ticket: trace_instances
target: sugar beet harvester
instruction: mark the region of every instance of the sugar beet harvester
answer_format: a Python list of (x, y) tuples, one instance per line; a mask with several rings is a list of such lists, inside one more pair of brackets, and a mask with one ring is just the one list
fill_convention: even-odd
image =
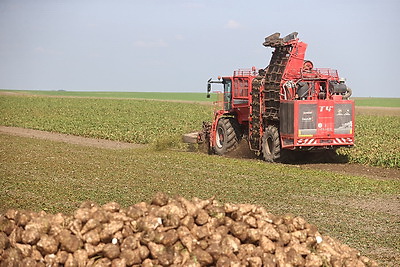
[(284, 162), (291, 159), (294, 151), (319, 151), (327, 156), (336, 154), (335, 150), (340, 147), (352, 147), (354, 143), (354, 101), (349, 99), (351, 91), (339, 76), (337, 70), (325, 68), (314, 68), (313, 62), (304, 60), (307, 44), (298, 40), (296, 32), (281, 39), (278, 32), (265, 38), (263, 45), (274, 49), (269, 65), (265, 68), (257, 71), (255, 67), (249, 70), (240, 70), (234, 71), (233, 76), (220, 78), (216, 81), (208, 80), (207, 90), (209, 95), (212, 83), (219, 83), (223, 85), (223, 108), (215, 111), (213, 123), (203, 123), (203, 131), (198, 134), (197, 143), (206, 142), (209, 152), (221, 155), (233, 150), (237, 147), (241, 139), (246, 139), (250, 149), (270, 162)]

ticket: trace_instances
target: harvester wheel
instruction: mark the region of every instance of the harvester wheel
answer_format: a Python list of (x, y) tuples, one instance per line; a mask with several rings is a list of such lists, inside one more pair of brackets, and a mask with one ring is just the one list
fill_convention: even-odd
[(282, 159), (280, 141), (279, 131), (278, 131), (277, 127), (270, 125), (265, 130), (262, 140), (262, 152), (264, 160), (268, 162), (273, 162), (282, 161)]
[(216, 132), (216, 141), (215, 145), (214, 150), (217, 155), (223, 155), (232, 150), (236, 148), (239, 142), (240, 138), (240, 130), (238, 124), (234, 118), (221, 118), (218, 122)]

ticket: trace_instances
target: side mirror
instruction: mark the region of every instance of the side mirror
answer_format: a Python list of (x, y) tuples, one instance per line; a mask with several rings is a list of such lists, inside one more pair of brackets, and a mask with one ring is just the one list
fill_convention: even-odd
[(211, 83), (210, 83), (212, 79), (211, 77), (207, 82), (207, 98), (210, 98), (211, 87)]

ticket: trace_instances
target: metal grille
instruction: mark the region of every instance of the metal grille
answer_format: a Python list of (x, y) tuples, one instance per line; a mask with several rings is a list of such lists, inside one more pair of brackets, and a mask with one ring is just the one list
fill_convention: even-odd
[(286, 134), (293, 134), (294, 132), (294, 103), (281, 103), (280, 110), (280, 129), (281, 133)]

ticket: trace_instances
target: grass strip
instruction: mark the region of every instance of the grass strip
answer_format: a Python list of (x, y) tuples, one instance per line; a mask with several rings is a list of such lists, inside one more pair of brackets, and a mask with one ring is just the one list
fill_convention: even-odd
[(400, 107), (400, 98), (389, 98), (371, 97), (354, 97), (356, 98), (351, 98), (355, 100), (356, 106), (364, 106), (383, 107)]

